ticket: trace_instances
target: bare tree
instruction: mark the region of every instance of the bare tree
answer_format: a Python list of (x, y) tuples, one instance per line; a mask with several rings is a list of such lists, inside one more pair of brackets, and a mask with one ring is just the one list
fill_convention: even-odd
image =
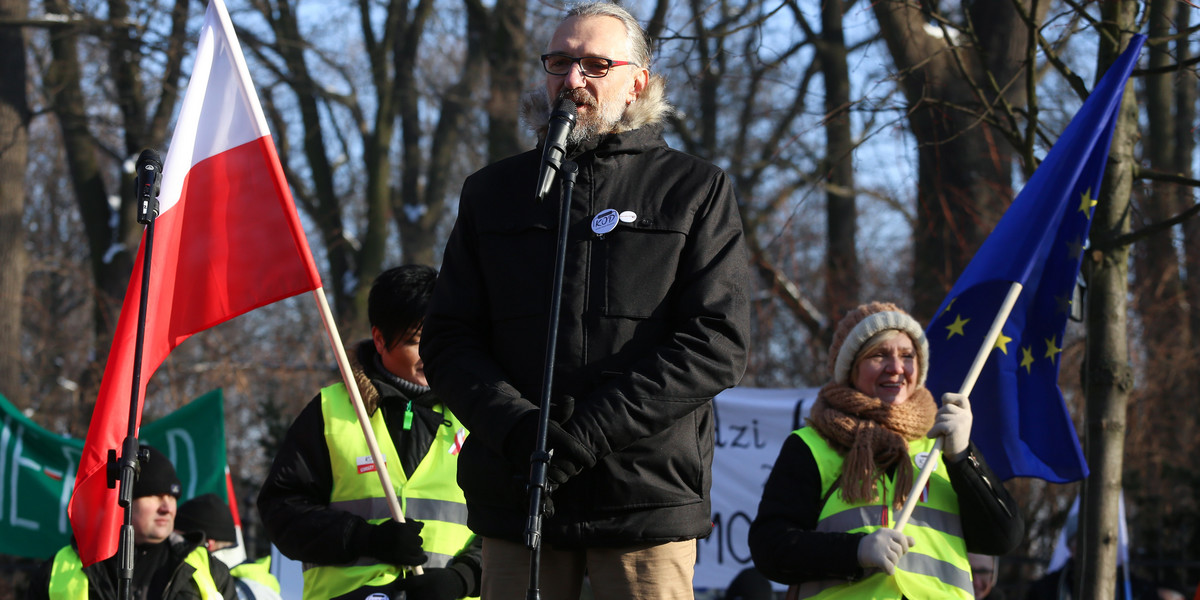
[[(1082, 582), (1079, 592), (1081, 597), (1096, 598), (1112, 597), (1115, 592), (1116, 555), (1119, 523), (1118, 503), (1122, 487), (1122, 464), (1126, 430), (1126, 404), (1135, 379), (1129, 364), (1127, 316), (1128, 273), (1130, 251), (1128, 245), (1112, 245), (1110, 240), (1130, 231), (1129, 200), (1132, 189), (1138, 118), (1132, 83), (1128, 83), (1115, 130), (1090, 236), (1095, 248), (1085, 262), (1089, 281), (1088, 331), (1086, 369), (1087, 411), (1085, 451), (1090, 470), (1081, 501), (1079, 558)], [(1137, 12), (1137, 2), (1120, 0), (1101, 6), (1099, 64), (1106, 69), (1128, 44)]]
[[(24, 31), (21, 27), (0, 25), (0, 55), (6, 57), (0, 65), (0, 123), (0, 308), (0, 380), (0, 391), (18, 406), (24, 406), (26, 401), (22, 379), (23, 368), (21, 350), (23, 293), (27, 266), (22, 223), (25, 201), (24, 175), (28, 162), (28, 132), (30, 113), (27, 98), (26, 56)], [(0, 0), (0, 21), (21, 21), (27, 16), (28, 0)]]
[[(1004, 113), (1024, 105), (1030, 85), (1033, 44), (1030, 38), (1050, 3), (1027, 0), (964, 3), (965, 10), (957, 20), (928, 9), (932, 2), (920, 5), (902, 0), (886, 0), (872, 4), (907, 100), (909, 121), (918, 146), (917, 228), (914, 232), (915, 268), (913, 284), (914, 314), (926, 321), (1012, 199), (1012, 173), (1015, 126)], [(1021, 144), (1033, 144), (1031, 136)]]
[[(111, 0), (107, 6), (109, 21), (97, 21), (88, 16), (73, 18), (49, 29), (51, 57), (42, 79), (49, 105), (58, 121), (73, 188), (89, 249), (91, 268), (97, 294), (94, 300), (95, 355), (103, 356), (108, 350), (142, 228), (136, 221), (136, 204), (124, 176), (116, 175), (119, 184), (114, 187), (112, 170), (145, 147), (162, 147), (167, 133), (166, 127), (178, 100), (177, 82), (185, 53), (187, 0), (176, 0), (166, 31), (157, 31), (147, 25), (153, 10), (141, 10), (141, 23), (124, 0)], [(85, 89), (85, 76), (79, 54), (82, 47), (92, 51), (109, 44), (109, 64), (114, 80), (103, 85), (105, 89)], [(114, 147), (95, 119), (93, 102), (109, 100), (118, 107), (120, 141)], [(80, 380), (84, 382), (84, 397), (94, 397), (103, 364), (91, 365)], [(147, 73), (142, 62), (152, 49), (162, 52), (162, 70)], [(71, 7), (60, 0), (51, 0), (45, 4), (48, 13), (76, 16)], [(146, 81), (156, 82), (152, 89), (146, 89)], [(80, 414), (91, 414), (86, 405)]]

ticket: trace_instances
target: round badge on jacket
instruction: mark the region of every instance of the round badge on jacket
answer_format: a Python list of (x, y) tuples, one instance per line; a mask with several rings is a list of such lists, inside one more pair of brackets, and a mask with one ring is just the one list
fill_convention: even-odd
[(614, 230), (620, 221), (619, 213), (614, 209), (604, 209), (592, 219), (591, 226), (592, 231), (599, 235), (604, 235)]

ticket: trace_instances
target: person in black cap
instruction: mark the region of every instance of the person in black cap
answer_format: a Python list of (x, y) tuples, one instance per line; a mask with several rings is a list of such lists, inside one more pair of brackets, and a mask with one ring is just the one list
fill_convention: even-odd
[(227, 548), (237, 546), (237, 534), (229, 506), (216, 494), (208, 493), (193, 498), (179, 505), (175, 521), (175, 529), (181, 533), (200, 532), (205, 535), (205, 544), (211, 553)]
[[(210, 599), (220, 597), (230, 600), (237, 598), (227, 566), (213, 558), (203, 544), (203, 534), (181, 535), (175, 532), (175, 520), (181, 485), (172, 464), (165, 454), (147, 445), (148, 460), (143, 461), (132, 491), (132, 523), (134, 534), (134, 565), (130, 596), (135, 600), (161, 599), (170, 600)], [(32, 600), (70, 598), (108, 599), (117, 597), (120, 562), (120, 554), (84, 568), (73, 541), (44, 564), (32, 580), (27, 597)]]
[[(192, 498), (179, 506), (175, 521), (175, 530), (181, 533), (199, 532), (205, 536), (205, 545), (211, 553), (238, 546), (238, 539), (231, 509), (217, 494), (209, 493)], [(246, 560), (230, 567), (230, 573), (234, 579), (238, 600), (275, 600), (280, 598), (281, 583), (270, 573), (270, 555), (257, 560)], [(214, 555), (215, 559), (224, 561), (225, 555)]]

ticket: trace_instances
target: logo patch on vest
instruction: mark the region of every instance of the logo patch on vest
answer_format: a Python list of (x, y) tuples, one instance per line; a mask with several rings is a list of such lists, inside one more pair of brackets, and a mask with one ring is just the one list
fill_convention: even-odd
[[(923, 452), (917, 454), (914, 458), (914, 462), (918, 470), (923, 469), (925, 464), (929, 458), (930, 452)], [(938, 470), (936, 463), (934, 466), (934, 471)]]
[[(373, 472), (377, 469), (372, 456), (368, 455), (366, 456), (360, 456), (356, 458), (357, 470), (358, 474), (363, 474)], [(386, 457), (384, 461), (386, 465)]]
[(460, 428), (455, 435), (455, 440), (453, 446), (449, 450), (449, 454), (457, 456), (460, 452), (467, 433), (465, 429)]

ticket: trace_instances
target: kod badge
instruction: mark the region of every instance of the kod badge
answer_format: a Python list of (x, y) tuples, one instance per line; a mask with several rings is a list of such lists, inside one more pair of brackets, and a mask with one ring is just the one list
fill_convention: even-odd
[(603, 235), (614, 230), (620, 221), (618, 212), (614, 209), (606, 209), (595, 216), (591, 223), (591, 228), (593, 232), (599, 235)]

